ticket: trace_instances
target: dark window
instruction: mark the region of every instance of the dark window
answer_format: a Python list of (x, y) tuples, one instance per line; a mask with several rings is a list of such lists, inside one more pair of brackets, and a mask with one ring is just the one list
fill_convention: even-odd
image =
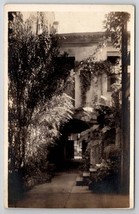
[(119, 56), (107, 56), (107, 61), (111, 62), (112, 65), (116, 65), (117, 62), (119, 58)]
[(114, 74), (115, 75), (111, 75), (107, 77), (107, 91), (111, 91), (111, 90), (112, 83), (113, 85), (116, 81), (116, 75)]
[(119, 58), (120, 60), (119, 52), (115, 51), (107, 51), (107, 61), (109, 61), (112, 65), (116, 65), (118, 61)]

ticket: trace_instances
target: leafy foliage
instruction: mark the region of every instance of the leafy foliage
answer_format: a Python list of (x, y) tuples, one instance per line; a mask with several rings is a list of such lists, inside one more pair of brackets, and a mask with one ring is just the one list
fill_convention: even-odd
[(110, 161), (110, 159), (106, 162), (105, 166), (100, 166), (102, 167), (97, 168), (96, 173), (92, 173), (91, 177), (90, 178), (91, 181), (95, 182), (99, 182), (103, 180), (103, 181), (108, 179), (110, 176), (110, 178), (115, 175), (119, 174), (120, 171), (119, 170), (120, 166), (119, 168), (120, 164), (120, 159), (118, 158), (113, 160), (112, 158)]
[[(25, 148), (28, 132), (31, 126), (32, 116), (44, 105), (52, 103), (51, 99), (54, 99), (53, 96), (57, 96), (62, 94), (68, 77), (71, 66), (68, 62), (66, 56), (59, 55), (56, 36), (49, 34), (46, 30), (47, 28), (42, 21), (42, 28), (43, 30), (41, 34), (33, 33), (33, 28), (31, 19), (24, 21), (21, 12), (11, 12), (7, 15), (9, 16), (8, 35), (8, 101), (9, 99), (8, 108), (9, 112), (8, 116), (9, 124), (9, 159), (10, 167), (13, 169), (17, 168), (18, 170), (24, 164), (25, 160)], [(57, 116), (55, 110), (55, 117), (61, 117), (63, 116), (61, 112), (57, 110)], [(56, 129), (52, 130), (50, 128), (52, 136), (56, 136)], [(55, 99), (55, 101), (59, 102), (60, 98)], [(49, 126), (47, 123), (47, 127), (49, 130)], [(42, 18), (44, 13), (41, 13)], [(62, 119), (60, 119), (59, 122), (60, 123)], [(53, 111), (53, 105), (52, 108)]]
[[(44, 105), (40, 107), (40, 106), (35, 109), (33, 114), (32, 117), (31, 122), (29, 126), (28, 132), (28, 136), (26, 150), (27, 162), (29, 157), (33, 157), (34, 161), (38, 161), (44, 158), (43, 157), (43, 156), (47, 157), (47, 150), (46, 148), (51, 144), (55, 144), (55, 140), (60, 137), (60, 127), (65, 123), (72, 118), (73, 111), (71, 110), (73, 109), (72, 100), (69, 96), (63, 93), (62, 95), (56, 96), (55, 96)], [(44, 149), (46, 149), (45, 153)]]
[(124, 24), (128, 21), (129, 21), (130, 17), (130, 14), (126, 12), (111, 12), (106, 15), (106, 20), (104, 22), (104, 26), (106, 30), (106, 38), (109, 38), (110, 37), (113, 44), (116, 48), (121, 48), (122, 38), (122, 29)]
[(95, 112), (96, 111), (98, 116), (97, 119), (99, 125), (98, 130), (101, 139), (104, 144), (104, 145), (115, 144), (116, 130), (116, 128), (121, 127), (121, 106), (107, 106), (99, 105), (95, 108)]
[(119, 109), (118, 109), (114, 106), (110, 107), (108, 106), (98, 105), (95, 110), (98, 112), (98, 122), (103, 129), (105, 126), (109, 126), (111, 128), (115, 127), (116, 121), (117, 123), (120, 119), (120, 114)]

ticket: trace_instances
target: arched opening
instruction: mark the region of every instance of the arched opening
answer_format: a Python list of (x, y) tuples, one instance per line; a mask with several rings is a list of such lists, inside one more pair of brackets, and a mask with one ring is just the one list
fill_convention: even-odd
[(82, 162), (83, 155), (84, 155), (87, 145), (88, 144), (84, 141), (80, 142), (77, 140), (80, 138), (80, 134), (87, 129), (89, 129), (90, 125), (85, 122), (81, 120), (75, 118), (71, 120), (61, 128), (61, 137), (57, 140), (55, 145), (50, 147), (49, 151), (49, 159), (50, 163), (56, 164), (55, 165), (58, 171), (59, 170), (64, 170), (77, 169)]

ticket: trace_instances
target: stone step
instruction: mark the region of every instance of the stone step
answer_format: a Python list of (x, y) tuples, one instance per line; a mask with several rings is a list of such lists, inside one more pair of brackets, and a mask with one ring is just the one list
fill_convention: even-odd
[(78, 176), (76, 179), (76, 186), (83, 186), (84, 180), (83, 182), (83, 177)]
[(87, 178), (90, 177), (90, 172), (83, 172), (83, 178)]

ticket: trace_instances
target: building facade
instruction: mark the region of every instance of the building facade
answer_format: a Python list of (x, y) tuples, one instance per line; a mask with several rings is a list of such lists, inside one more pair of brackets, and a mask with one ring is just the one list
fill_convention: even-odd
[[(120, 52), (112, 46), (112, 45), (109, 41), (108, 43), (103, 45), (103, 48), (98, 48), (101, 43), (103, 43), (103, 42), (105, 38), (105, 34), (103, 32), (100, 32), (96, 33), (78, 33), (64, 34), (60, 34), (58, 35), (59, 39), (59, 44), (61, 53), (66, 53), (71, 57), (75, 57), (75, 71), (74, 69), (75, 75), (75, 92), (74, 96), (75, 100), (75, 108), (78, 108), (83, 107), (82, 105), (81, 90), (80, 69), (76, 64), (88, 58), (89, 57), (93, 57), (93, 56), (95, 52), (95, 60), (93, 61), (105, 61), (107, 60), (113, 63), (113, 69), (120, 69), (115, 66), (116, 62), (116, 61), (120, 56)], [(84, 106), (86, 107), (93, 107), (93, 104), (97, 102), (99, 104), (105, 100), (107, 103), (111, 104), (111, 85), (113, 84), (115, 80), (114, 75), (110, 76), (104, 73), (96, 78), (93, 79), (90, 85), (90, 87), (86, 94), (84, 102)]]
[[(78, 119), (91, 124), (89, 128), (79, 133), (69, 133), (69, 141), (66, 143), (69, 144), (72, 140), (72, 149), (73, 153), (72, 158), (82, 158), (85, 150), (84, 147), (88, 148), (87, 147), (88, 144), (90, 148), (90, 165), (94, 166), (101, 160), (103, 152), (104, 146), (100, 137), (98, 136), (94, 136), (94, 130), (98, 128), (97, 119), (97, 115), (92, 111), (96, 105), (102, 105), (111, 106), (113, 105), (112, 100), (111, 93), (112, 95), (111, 87), (114, 82), (115, 84), (115, 75), (120, 75), (120, 64), (117, 65), (117, 61), (120, 57), (120, 53), (117, 49), (112, 46), (111, 41), (105, 42), (105, 34), (102, 32), (97, 32), (95, 33), (78, 33), (62, 34), (58, 34), (59, 40), (59, 45), (61, 54), (67, 53), (69, 57), (75, 57), (75, 66), (72, 72), (74, 75), (74, 84), (69, 85), (68, 88), (67, 93), (75, 99), (75, 112), (77, 109), (78, 113), (74, 115)], [(102, 74), (95, 77), (91, 80), (90, 85), (84, 97), (82, 97), (82, 90), (83, 90), (81, 82), (81, 72), (85, 72), (80, 69), (79, 63), (92, 57), (95, 62), (99, 62), (108, 61), (112, 64), (113, 74), (109, 75), (102, 71)], [(120, 147), (120, 132), (118, 128), (116, 131), (115, 138), (114, 142), (116, 146)], [(82, 146), (85, 144), (87, 146)]]

